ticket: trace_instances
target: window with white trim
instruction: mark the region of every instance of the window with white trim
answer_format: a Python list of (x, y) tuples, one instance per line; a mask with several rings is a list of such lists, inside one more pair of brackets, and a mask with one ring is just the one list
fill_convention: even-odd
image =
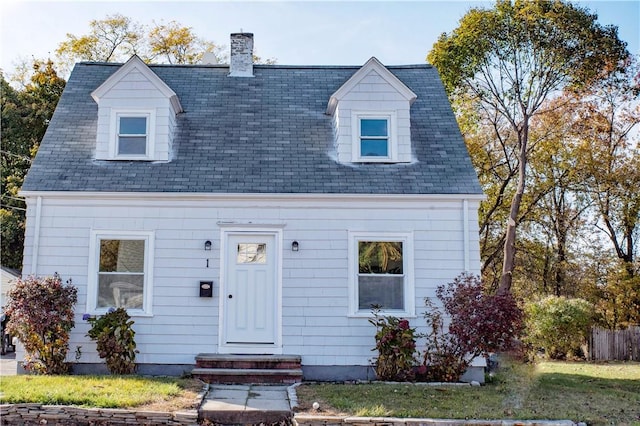
[(143, 111), (112, 110), (110, 152), (110, 158), (114, 159), (131, 160), (152, 160), (154, 155), (154, 145), (155, 115), (154, 111), (141, 110)]
[(395, 135), (395, 114), (361, 113), (355, 112), (353, 118), (354, 149), (353, 152), (355, 161), (368, 162), (388, 162), (395, 161), (397, 149), (397, 139)]
[(351, 313), (355, 315), (370, 315), (373, 307), (378, 307), (384, 312), (405, 315), (414, 315), (414, 295), (412, 269), (413, 265), (412, 240), (410, 234), (394, 234), (352, 233), (350, 239), (351, 284)]
[(118, 129), (117, 156), (139, 155), (143, 156), (147, 156), (148, 116), (132, 116), (118, 115)]
[(114, 233), (93, 231), (91, 241), (91, 258), (87, 306), (89, 313), (102, 314), (110, 308), (125, 308), (131, 315), (151, 315), (151, 289), (153, 262), (153, 232)]
[(389, 120), (381, 118), (360, 118), (360, 151), (361, 157), (380, 157), (389, 158)]

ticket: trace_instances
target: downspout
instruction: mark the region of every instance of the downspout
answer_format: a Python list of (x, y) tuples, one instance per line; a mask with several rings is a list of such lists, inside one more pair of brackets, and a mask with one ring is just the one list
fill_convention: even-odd
[(469, 229), (469, 216), (468, 212), (469, 206), (468, 199), (464, 199), (463, 202), (463, 249), (464, 267), (464, 271), (467, 272), (470, 270), (470, 252)]
[(37, 276), (38, 261), (38, 257), (40, 240), (40, 224), (41, 220), (42, 200), (42, 196), (36, 196), (36, 204), (35, 221), (33, 239), (32, 254), (31, 275)]

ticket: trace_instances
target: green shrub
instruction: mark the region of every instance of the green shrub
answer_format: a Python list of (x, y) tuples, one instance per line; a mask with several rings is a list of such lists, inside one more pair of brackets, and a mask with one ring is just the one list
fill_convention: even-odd
[(589, 331), (593, 321), (593, 306), (585, 300), (577, 298), (571, 299), (565, 297), (549, 296), (544, 299), (526, 304), (525, 308), (526, 322), (526, 334), (525, 341), (534, 353), (543, 350), (547, 357), (554, 359), (563, 359), (569, 356), (581, 356), (581, 346), (586, 343)]
[(24, 366), (28, 371), (40, 374), (67, 374), (70, 366), (65, 361), (68, 350), (69, 334), (74, 325), (74, 312), (73, 307), (77, 300), (77, 289), (71, 285), (71, 280), (67, 281), (68, 285), (63, 285), (59, 276), (39, 278), (31, 276), (25, 279), (19, 279), (14, 286), (7, 294), (9, 300), (5, 311), (10, 318), (7, 328), (9, 332), (18, 338), (24, 346), (26, 352)]
[(100, 317), (93, 317), (87, 314), (82, 317), (92, 325), (88, 333), (89, 337), (96, 342), (99, 356), (106, 360), (108, 370), (113, 374), (133, 374), (136, 369), (135, 359), (137, 354), (135, 339), (135, 333), (132, 327), (134, 323), (124, 308), (114, 309), (110, 308), (107, 314)]
[(379, 355), (375, 359), (375, 367), (376, 375), (379, 380), (385, 380), (404, 381), (413, 379), (413, 370), (415, 363), (416, 341), (415, 329), (410, 327), (408, 320), (389, 316), (385, 317), (380, 315), (379, 309), (373, 308), (374, 317), (368, 321), (376, 327), (376, 335), (375, 333), (376, 347), (372, 350), (377, 350)]

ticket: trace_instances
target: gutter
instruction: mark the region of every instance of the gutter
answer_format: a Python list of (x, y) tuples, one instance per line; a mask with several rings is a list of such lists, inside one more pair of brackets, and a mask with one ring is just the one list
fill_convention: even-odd
[(42, 196), (36, 196), (36, 204), (35, 221), (33, 239), (32, 252), (31, 275), (37, 276), (38, 263), (40, 239), (41, 218), (42, 208)]
[(469, 200), (465, 198), (463, 201), (463, 248), (464, 270), (465, 272), (469, 272), (470, 268), (470, 250), (469, 227), (469, 212), (468, 214), (469, 206)]

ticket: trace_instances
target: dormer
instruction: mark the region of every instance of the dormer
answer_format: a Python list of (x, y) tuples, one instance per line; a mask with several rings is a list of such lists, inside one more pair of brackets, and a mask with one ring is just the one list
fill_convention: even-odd
[(338, 161), (342, 163), (406, 163), (412, 161), (410, 125), (410, 107), (417, 96), (401, 81), (373, 56), (330, 97), (326, 112), (333, 117), (336, 138), (335, 142), (336, 146)]
[(142, 61), (138, 56), (134, 55), (91, 94), (98, 106), (98, 127), (95, 159), (104, 160), (130, 160), (167, 162), (171, 160), (172, 143), (176, 125), (176, 115), (183, 110), (175, 92)]

